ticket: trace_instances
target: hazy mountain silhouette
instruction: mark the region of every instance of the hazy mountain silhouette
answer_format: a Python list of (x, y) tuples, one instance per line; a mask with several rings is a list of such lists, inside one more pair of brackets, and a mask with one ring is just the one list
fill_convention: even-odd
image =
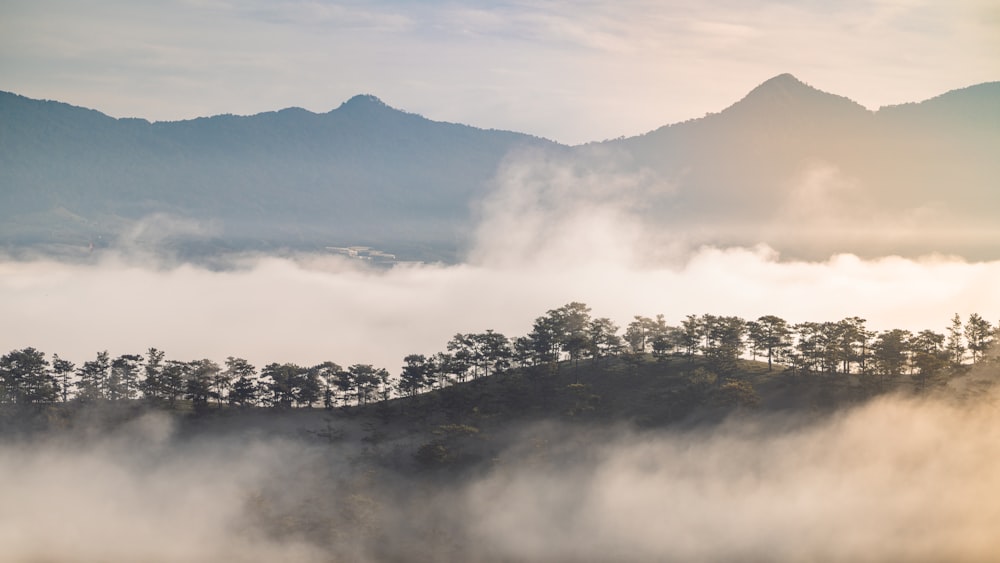
[[(361, 95), (322, 115), (295, 108), (244, 117), (229, 115), (175, 122), (115, 119), (92, 110), (0, 92), (0, 243), (11, 249), (40, 245), (78, 248), (136, 231), (137, 220), (158, 216), (157, 228), (141, 230), (142, 236), (194, 240), (208, 253), (223, 248), (321, 247), (327, 245), (368, 244), (414, 258), (456, 260), (471, 234), (475, 204), (491, 189), (499, 165), (518, 150), (551, 151), (581, 159), (613, 159), (615, 173), (641, 172), (652, 179), (640, 212), (650, 227), (686, 231), (695, 243), (748, 244), (766, 242), (791, 255), (818, 256), (845, 251), (863, 254), (957, 252), (973, 257), (998, 257), (991, 215), (1000, 205), (996, 181), (1000, 174), (1000, 83), (989, 83), (950, 92), (929, 100), (871, 111), (846, 98), (819, 91), (784, 73), (767, 81), (721, 112), (660, 128), (639, 136), (572, 148), (524, 134), (433, 121), (389, 107), (373, 96)], [(176, 222), (177, 218), (194, 220), (200, 228)]]
[(766, 242), (788, 254), (816, 258), (835, 252), (851, 252), (866, 255), (894, 254), (959, 253), (975, 258), (1000, 257), (993, 242), (991, 211), (1000, 208), (1000, 192), (995, 189), (1000, 163), (995, 154), (1000, 141), (1000, 83), (988, 83), (951, 92), (927, 101), (871, 111), (846, 98), (821, 92), (786, 74), (767, 80), (741, 100), (717, 114), (660, 128), (644, 135), (610, 142), (630, 157), (633, 168), (651, 170), (670, 187), (671, 196), (652, 201), (646, 214), (651, 222), (685, 228), (713, 227), (698, 243), (747, 244)]
[(501, 159), (520, 146), (550, 146), (548, 141), (522, 134), (435, 122), (391, 108), (373, 96), (356, 96), (329, 113), (315, 114), (296, 107), (247, 117), (227, 115), (176, 122), (151, 123), (137, 119), (113, 119), (95, 111), (0, 93), (0, 182), (6, 187), (0, 195), (0, 218), (4, 243), (15, 244), (42, 242), (85, 246), (99, 235), (109, 239), (136, 220), (154, 213), (194, 219), (208, 225), (214, 244), (231, 247), (320, 246), (340, 244), (371, 244), (403, 249), (424, 257), (454, 259), (454, 250), (469, 227), (469, 202), (485, 191)]

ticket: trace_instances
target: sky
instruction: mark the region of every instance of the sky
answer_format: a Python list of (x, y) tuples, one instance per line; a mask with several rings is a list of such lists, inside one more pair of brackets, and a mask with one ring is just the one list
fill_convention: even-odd
[[(850, 97), (869, 107), (931, 98), (950, 89), (1000, 79), (1000, 4), (977, 0), (938, 2), (898, 0), (691, 2), (629, 0), (617, 2), (332, 2), (193, 0), (189, 1), (0, 1), (0, 90), (94, 108), (112, 115), (167, 120), (226, 113), (249, 114), (292, 106), (327, 112), (357, 93), (372, 93), (394, 106), (438, 120), (522, 131), (572, 144), (634, 134), (722, 109), (771, 76), (788, 71), (817, 88)], [(674, 325), (689, 314), (737, 315), (750, 319), (773, 313), (793, 322), (867, 318), (871, 329), (945, 330), (953, 314), (1000, 319), (1000, 300), (993, 289), (1000, 278), (1000, 261), (976, 262), (945, 256), (864, 259), (840, 254), (809, 263), (783, 258), (770, 248), (694, 248), (674, 261), (673, 250), (685, 246), (684, 234), (668, 230), (665, 240), (646, 232), (627, 207), (628, 176), (576, 177), (572, 171), (539, 171), (545, 186), (532, 184), (532, 161), (499, 172), (466, 265), (430, 265), (382, 273), (358, 271), (329, 258), (252, 257), (224, 272), (114, 250), (90, 266), (0, 259), (0, 340), (7, 349), (31, 346), (81, 362), (106, 347), (115, 355), (159, 347), (176, 359), (247, 357), (259, 365), (271, 361), (373, 363), (396, 371), (404, 354), (441, 352), (452, 334), (494, 329), (511, 336), (526, 334), (534, 318), (575, 299), (623, 326), (635, 315), (663, 315)], [(842, 221), (826, 204), (819, 209), (831, 220)], [(667, 259), (650, 266), (648, 257), (659, 252)]]
[(633, 135), (726, 108), (769, 77), (788, 72), (816, 88), (851, 98), (869, 108), (927, 99), (953, 89), (1000, 79), (1000, 5), (990, 0), (847, 0), (839, 2), (808, 0), (727, 0), (703, 2), (672, 0), (476, 2), (381, 0), (370, 2), (307, 0), (97, 0), (1, 0), (0, 5), (0, 90), (92, 108), (116, 117), (174, 120), (227, 113), (246, 115), (296, 106), (319, 112), (330, 111), (357, 93), (372, 93), (394, 107), (437, 120), (519, 131), (573, 144)]

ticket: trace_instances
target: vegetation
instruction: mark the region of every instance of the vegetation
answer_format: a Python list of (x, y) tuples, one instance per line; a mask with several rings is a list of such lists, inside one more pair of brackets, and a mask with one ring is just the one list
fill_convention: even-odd
[[(199, 413), (214, 407), (327, 408), (362, 406), (447, 389), (461, 383), (485, 381), (560, 381), (556, 376), (564, 371), (573, 378), (564, 385), (573, 412), (586, 412), (600, 397), (587, 391), (595, 382), (581, 382), (581, 374), (591, 377), (595, 372), (634, 375), (648, 373), (653, 365), (685, 374), (687, 385), (708, 385), (728, 397), (750, 397), (753, 391), (747, 362), (766, 358), (765, 374), (777, 371), (790, 378), (815, 375), (851, 377), (880, 391), (905, 378), (921, 391), (974, 364), (984, 362), (999, 330), (976, 313), (963, 322), (956, 314), (946, 334), (925, 330), (915, 334), (907, 330), (869, 331), (865, 320), (854, 316), (835, 322), (805, 322), (792, 325), (772, 314), (750, 321), (733, 316), (689, 315), (677, 326), (667, 325), (662, 314), (652, 318), (637, 315), (622, 331), (608, 318), (593, 318), (589, 306), (575, 301), (536, 318), (528, 335), (512, 338), (491, 330), (452, 336), (443, 351), (432, 355), (412, 354), (405, 357), (398, 376), (367, 363), (342, 367), (331, 360), (311, 367), (288, 363), (270, 363), (258, 369), (243, 358), (228, 357), (222, 366), (209, 359), (181, 361), (166, 358), (163, 351), (151, 347), (144, 355), (125, 354), (112, 358), (105, 350), (78, 366), (54, 353), (50, 362), (44, 353), (32, 347), (11, 351), (0, 358), (0, 404), (18, 405), (142, 401), (163, 408), (177, 408), (180, 400)], [(520, 388), (502, 401), (526, 401), (518, 393), (538, 399), (554, 389), (533, 383), (530, 392)]]

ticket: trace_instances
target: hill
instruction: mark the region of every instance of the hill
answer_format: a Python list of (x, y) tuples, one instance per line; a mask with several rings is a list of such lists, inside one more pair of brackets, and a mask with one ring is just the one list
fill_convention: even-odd
[[(645, 561), (660, 558), (739, 560), (748, 553), (779, 561), (830, 557), (827, 529), (856, 530), (860, 509), (874, 511), (875, 532), (861, 550), (883, 549), (887, 559), (912, 551), (887, 539), (902, 524), (948, 526), (955, 512), (940, 513), (941, 489), (979, 506), (993, 483), (978, 480), (995, 457), (995, 365), (982, 373), (961, 375), (916, 395), (907, 376), (884, 382), (768, 371), (764, 365), (747, 362), (726, 382), (716, 381), (699, 360), (633, 361), (584, 362), (490, 376), (418, 396), (345, 409), (214, 409), (203, 413), (150, 411), (137, 404), (97, 406), (55, 405), (31, 415), (0, 408), (0, 473), (14, 494), (7, 527), (20, 532), (4, 547), (18, 559), (67, 559), (84, 555), (108, 559), (207, 560), (214, 559), (316, 561)], [(638, 516), (649, 515), (655, 540), (645, 539)], [(718, 521), (740, 524), (718, 543)], [(31, 418), (35, 428), (19, 435), (11, 426)], [(794, 539), (817, 530), (823, 541), (800, 543)], [(790, 521), (805, 520), (801, 533), (789, 534)], [(962, 518), (947, 538), (970, 522)], [(848, 546), (835, 559), (858, 552)], [(934, 543), (930, 549), (946, 550), (952, 545)], [(759, 530), (772, 541), (758, 543)], [(984, 530), (995, 520), (986, 513)], [(661, 525), (673, 521), (682, 531)]]
[(193, 410), (189, 401), (179, 401), (174, 409), (141, 401), (86, 403), (79, 401), (21, 408), (9, 404), (0, 409), (0, 437), (24, 436), (33, 439), (49, 434), (109, 435), (150, 413), (161, 413), (177, 420), (183, 439), (219, 438), (239, 442), (249, 437), (274, 436), (357, 449), (376, 447), (366, 461), (408, 472), (440, 470), (453, 475), (490, 462), (520, 439), (522, 429), (538, 425), (564, 425), (575, 428), (690, 431), (699, 428), (712, 428), (728, 420), (779, 415), (803, 421), (820, 419), (881, 397), (895, 395), (965, 400), (983, 395), (995, 382), (995, 363), (969, 373), (970, 367), (920, 383), (916, 377), (808, 373), (800, 374), (781, 366), (769, 371), (766, 363), (741, 359), (737, 371), (725, 378), (718, 376), (706, 358), (628, 356), (572, 361), (515, 369), (414, 395), (357, 405), (326, 408), (240, 407), (210, 403), (202, 410)]

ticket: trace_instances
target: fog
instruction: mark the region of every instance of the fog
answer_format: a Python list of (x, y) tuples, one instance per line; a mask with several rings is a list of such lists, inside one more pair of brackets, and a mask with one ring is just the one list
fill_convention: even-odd
[(591, 458), (567, 465), (518, 463), (471, 486), (466, 499), (479, 518), (469, 519), (477, 535), (502, 555), (529, 560), (833, 561), (985, 561), (995, 557), (1000, 546), (994, 531), (1000, 520), (1000, 509), (985, 501), (1000, 485), (994, 469), (1000, 458), (997, 440), (995, 403), (991, 401), (972, 407), (893, 398), (880, 400), (804, 428), (787, 418), (736, 420), (708, 432), (632, 435), (605, 442), (588, 451)]
[[(770, 224), (746, 228), (720, 222), (693, 227), (653, 224), (643, 205), (651, 192), (670, 194), (671, 186), (645, 171), (626, 172), (613, 155), (581, 163), (530, 153), (512, 158), (498, 173), (492, 191), (475, 211), (479, 224), (463, 265), (401, 265), (385, 271), (334, 255), (229, 255), (209, 267), (173, 259), (160, 243), (175, 232), (187, 236), (216, 232), (212, 226), (158, 216), (133, 227), (116, 245), (81, 262), (66, 263), (43, 257), (0, 261), (0, 345), (7, 350), (29, 346), (81, 363), (105, 348), (113, 354), (138, 353), (155, 346), (174, 359), (244, 357), (259, 366), (269, 362), (294, 362), (309, 365), (330, 359), (341, 364), (370, 363), (395, 371), (406, 354), (440, 352), (453, 334), (491, 329), (513, 336), (527, 333), (534, 318), (573, 300), (588, 303), (596, 316), (609, 316), (623, 327), (635, 315), (663, 315), (675, 325), (687, 314), (737, 315), (749, 319), (773, 313), (791, 322), (832, 321), (855, 315), (869, 320), (869, 329), (944, 330), (954, 313), (1000, 319), (1000, 296), (993, 290), (1000, 279), (1000, 261), (970, 262), (960, 257), (936, 254), (929, 243), (923, 258), (884, 257), (861, 259), (865, 245), (812, 262), (781, 256), (767, 241), (794, 235), (803, 241), (835, 234), (855, 236), (881, 228), (885, 236), (913, 231), (913, 217), (885, 218), (872, 211), (850, 220), (836, 201), (843, 179), (824, 166), (808, 173)], [(718, 246), (703, 241), (738, 228), (746, 245)], [(942, 225), (927, 219), (927, 229)]]
[[(965, 399), (885, 397), (829, 416), (743, 415), (714, 426), (682, 431), (580, 428), (552, 423), (525, 427), (511, 436), (492, 438), (507, 445), (478, 472), (442, 480), (368, 461), (382, 455), (348, 442), (333, 444), (300, 438), (243, 434), (178, 434), (170, 418), (149, 414), (113, 432), (0, 444), (0, 479), (7, 493), (0, 509), (0, 558), (11, 561), (407, 561), (638, 561), (661, 560), (704, 561), (985, 561), (994, 559), (1000, 547), (995, 531), (1000, 522), (1000, 508), (989, 501), (1000, 485), (1000, 423), (993, 395)], [(414, 448), (398, 442), (381, 450)]]
[(863, 260), (843, 254), (822, 262), (784, 262), (765, 246), (754, 249), (701, 249), (680, 267), (628, 267), (604, 255), (589, 263), (553, 266), (541, 264), (519, 269), (482, 265), (398, 267), (389, 271), (365, 270), (336, 257), (248, 258), (237, 269), (218, 271), (192, 265), (151, 268), (111, 253), (95, 264), (71, 265), (44, 260), (0, 263), (0, 310), (5, 320), (0, 331), (5, 350), (30, 346), (80, 362), (107, 348), (114, 354), (143, 352), (152, 345), (175, 359), (245, 357), (258, 364), (288, 361), (311, 365), (327, 359), (344, 364), (363, 362), (395, 369), (406, 354), (438, 352), (455, 332), (478, 332), (490, 328), (512, 336), (527, 333), (534, 318), (571, 300), (587, 302), (598, 316), (609, 316), (623, 326), (635, 315), (665, 314), (669, 322), (677, 323), (687, 314), (725, 314), (753, 318), (772, 313), (793, 322), (835, 320), (856, 315), (868, 319), (870, 328), (944, 329), (953, 314), (978, 313), (989, 319), (1000, 317), (1000, 296), (993, 290), (1000, 279), (1000, 262), (969, 263), (953, 258)]
[[(798, 415), (745, 415), (695, 430), (583, 429), (554, 423), (530, 426), (492, 437), (499, 451), (477, 471), (443, 482), (413, 472), (410, 439), (374, 446), (349, 439), (333, 444), (292, 432), (281, 435), (179, 434), (171, 418), (149, 415), (112, 432), (96, 431), (0, 444), (0, 480), (6, 492), (0, 510), (0, 559), (16, 561), (329, 561), (431, 560), (440, 561), (781, 561), (992, 560), (997, 555), (1000, 509), (989, 502), (1000, 483), (1000, 424), (993, 395), (971, 399), (886, 397), (821, 418)], [(156, 217), (114, 247), (72, 264), (45, 257), (0, 261), (0, 344), (5, 351), (29, 346), (81, 363), (102, 349), (118, 355), (158, 347), (172, 359), (245, 357), (259, 367), (268, 362), (375, 364), (396, 373), (405, 354), (439, 352), (454, 333), (493, 329), (512, 336), (527, 333), (535, 316), (571, 301), (582, 301), (624, 326), (633, 316), (663, 314), (673, 324), (688, 314), (779, 315), (792, 322), (833, 320), (861, 315), (872, 329), (944, 330), (954, 313), (1000, 319), (1000, 264), (932, 253), (916, 260), (890, 256), (865, 260), (847, 252), (814, 262), (784, 258), (762, 238), (753, 245), (713, 246), (681, 228), (651, 228), (643, 211), (643, 192), (671, 189), (647, 176), (526, 159), (509, 162), (477, 212), (480, 224), (465, 264), (402, 265), (383, 271), (334, 255), (234, 255), (209, 266), (178, 261), (142, 235), (162, 241), (176, 226), (169, 218)], [(803, 209), (824, 209), (798, 201), (795, 222), (774, 227), (811, 234)], [(211, 232), (212, 228), (181, 220), (176, 228), (185, 234)], [(824, 221), (821, 230), (854, 228)]]

